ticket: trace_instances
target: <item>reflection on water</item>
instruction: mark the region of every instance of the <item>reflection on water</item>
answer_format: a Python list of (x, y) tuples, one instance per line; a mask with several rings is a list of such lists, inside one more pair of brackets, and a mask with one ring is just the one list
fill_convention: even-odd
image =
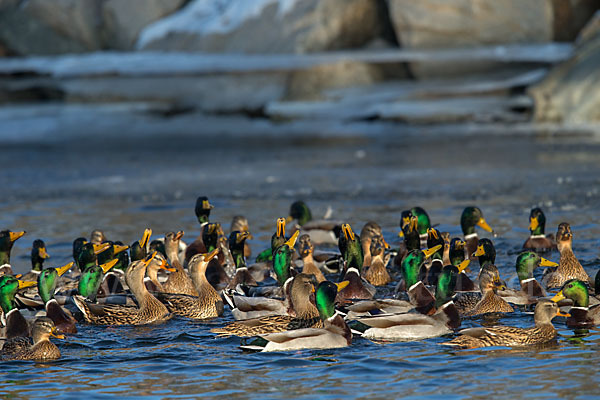
[[(15, 148), (0, 150), (4, 163), (0, 181), (4, 194), (0, 216), (1, 227), (28, 230), (28, 235), (16, 242), (12, 261), (17, 272), (27, 271), (30, 244), (38, 236), (46, 241), (53, 266), (70, 260), (72, 238), (103, 228), (109, 238), (131, 243), (149, 226), (158, 235), (169, 230), (183, 229), (189, 242), (199, 233), (192, 206), (197, 195), (206, 194), (216, 206), (211, 218), (228, 230), (232, 215), (246, 214), (255, 239), (251, 243), (254, 255), (268, 245), (276, 217), (285, 215), (292, 200), (305, 198), (318, 216), (331, 204), (335, 217), (351, 222), (357, 231), (370, 218), (381, 223), (388, 241), (397, 241), (399, 211), (417, 204), (426, 208), (439, 229), (459, 235), (458, 219), (464, 205), (477, 204), (496, 231), (497, 264), (504, 279), (514, 288), (514, 258), (527, 235), (527, 219), (531, 206), (540, 205), (547, 211), (547, 232), (554, 232), (558, 223), (567, 220), (574, 227), (574, 251), (592, 276), (599, 265), (600, 144), (592, 142), (516, 137), (402, 137), (400, 130), (385, 137), (360, 137), (338, 143), (327, 140), (252, 139), (205, 137), (200, 140), (166, 137), (152, 142), (84, 145), (70, 143), (64, 147)], [(7, 362), (0, 372), (0, 393), (11, 398), (49, 397), (71, 398), (112, 396), (195, 397), (201, 394), (231, 398), (388, 398), (443, 395), (448, 398), (531, 397), (550, 398), (566, 394), (570, 397), (596, 395), (599, 369), (600, 336), (596, 330), (574, 332), (565, 328), (563, 318), (554, 319), (560, 335), (557, 340), (541, 347), (458, 351), (440, 345), (447, 337), (407, 343), (377, 344), (358, 338), (349, 349), (271, 354), (242, 353), (235, 338), (214, 338), (209, 328), (232, 320), (228, 311), (224, 318), (203, 323), (172, 320), (162, 325), (139, 327), (98, 327), (82, 325), (78, 334), (58, 343), (64, 357), (52, 363)], [(533, 316), (524, 309), (501, 319), (499, 323), (525, 327), (533, 325)], [(463, 321), (463, 327), (496, 322), (471, 319)], [(557, 262), (557, 253), (545, 256)]]

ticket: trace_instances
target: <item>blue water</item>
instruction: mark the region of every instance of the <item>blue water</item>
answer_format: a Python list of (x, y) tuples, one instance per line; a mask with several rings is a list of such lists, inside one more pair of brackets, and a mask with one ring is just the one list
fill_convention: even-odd
[[(501, 277), (516, 288), (514, 265), (515, 255), (527, 236), (529, 208), (538, 204), (547, 212), (547, 232), (555, 232), (558, 222), (570, 221), (574, 232), (574, 251), (592, 277), (600, 267), (600, 144), (592, 139), (515, 136), (478, 138), (474, 137), (405, 136), (393, 131), (387, 136), (354, 137), (346, 140), (289, 139), (223, 139), (209, 135), (198, 140), (164, 137), (154, 142), (125, 141), (115, 146), (100, 140), (90, 147), (75, 143), (37, 147), (25, 146), (0, 149), (4, 167), (0, 179), (4, 197), (0, 207), (0, 227), (28, 231), (13, 249), (13, 266), (19, 273), (28, 270), (30, 242), (39, 237), (46, 241), (51, 258), (47, 265), (59, 265), (70, 260), (72, 239), (100, 227), (111, 240), (136, 241), (146, 226), (154, 229), (154, 238), (169, 230), (185, 229), (184, 240), (193, 240), (199, 229), (192, 211), (197, 195), (207, 195), (216, 206), (210, 220), (221, 222), (227, 232), (233, 215), (246, 214), (255, 238), (251, 243), (254, 255), (267, 246), (277, 217), (286, 215), (290, 202), (302, 197), (319, 217), (331, 205), (334, 217), (348, 221), (358, 231), (368, 219), (381, 223), (387, 240), (396, 244), (400, 211), (417, 204), (425, 207), (438, 228), (459, 235), (458, 219), (463, 206), (477, 204), (499, 235), (494, 240)], [(342, 349), (263, 354), (242, 352), (237, 338), (215, 338), (209, 328), (232, 321), (229, 311), (222, 318), (202, 323), (174, 319), (162, 325), (137, 327), (99, 327), (80, 324), (78, 334), (56, 341), (63, 358), (50, 363), (4, 362), (0, 371), (0, 393), (6, 398), (91, 398), (114, 397), (192, 398), (203, 396), (234, 398), (356, 398), (441, 397), (449, 398), (582, 398), (598, 396), (600, 337), (597, 330), (577, 334), (566, 327), (562, 318), (553, 320), (559, 334), (555, 342), (537, 348), (456, 351), (439, 345), (449, 337), (406, 343), (375, 343), (356, 337), (351, 347)], [(531, 313), (518, 311), (500, 320), (500, 324), (527, 327), (534, 324)], [(483, 320), (463, 320), (463, 327), (478, 326)], [(546, 257), (558, 262), (557, 252)]]

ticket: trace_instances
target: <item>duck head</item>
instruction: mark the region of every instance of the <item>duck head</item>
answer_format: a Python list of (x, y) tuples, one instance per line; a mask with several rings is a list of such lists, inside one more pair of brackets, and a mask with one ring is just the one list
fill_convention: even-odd
[(311, 220), (312, 220), (312, 216), (311, 212), (309, 208), (304, 201), (298, 200), (300, 201), (296, 201), (290, 206), (289, 215), (286, 220), (286, 222), (290, 222), (297, 219), (298, 225), (302, 226)]
[(74, 266), (74, 262), (71, 262), (61, 267), (55, 268), (47, 268), (42, 271), (38, 276), (37, 281), (38, 291), (41, 298), (44, 303), (46, 303), (54, 298), (54, 294), (55, 292), (58, 279), (61, 276)]
[(13, 232), (9, 230), (0, 231), (0, 265), (6, 264), (10, 264), (10, 254), (15, 241), (22, 237), (26, 233), (25, 231), (17, 232)]
[(195, 214), (199, 223), (202, 225), (207, 223), (209, 220), (210, 212), (215, 207), (211, 204), (206, 196), (201, 196), (197, 198), (195, 206)]
[(249, 231), (232, 231), (229, 236), (229, 249), (234, 260), (237, 269), (246, 266), (244, 255), (244, 251), (246, 240), (250, 238), (251, 236)]
[(298, 239), (298, 247), (297, 251), (300, 257), (304, 258), (312, 254), (313, 254), (314, 249), (314, 245), (312, 243), (308, 234), (302, 234)]
[(563, 250), (568, 248), (572, 248), (573, 234), (569, 223), (563, 222), (558, 225), (556, 237), (557, 245), (559, 251), (563, 251)]
[(439, 245), (441, 246), (439, 250), (432, 255), (432, 258), (441, 260), (443, 256), (443, 250), (445, 243), (443, 238), (441, 234), (437, 229), (433, 228), (429, 228), (427, 231), (427, 247), (432, 248)]
[(532, 251), (524, 251), (519, 254), (516, 261), (516, 270), (520, 281), (528, 279), (533, 278), (533, 271), (538, 267), (557, 267), (558, 264), (541, 257), (536, 253)]
[(283, 286), (290, 276), (290, 268), (295, 245), (299, 235), (299, 231), (296, 231), (292, 237), (287, 241), (283, 245), (276, 249), (273, 255), (273, 266), (279, 285)]
[(531, 235), (544, 235), (545, 231), (545, 227), (546, 219), (544, 214), (541, 209), (536, 207), (530, 211), (529, 222), (529, 229)]
[(546, 324), (550, 324), (552, 320), (555, 316), (560, 316), (569, 317), (571, 314), (562, 313), (558, 306), (555, 302), (548, 299), (540, 299), (537, 304), (534, 313), (534, 320), (537, 325)]
[(425, 250), (411, 250), (404, 259), (401, 264), (401, 271), (405, 284), (407, 290), (419, 281), (419, 271), (424, 262), (436, 252), (440, 250), (441, 246), (438, 245), (433, 248)]
[(140, 240), (136, 241), (131, 244), (129, 249), (131, 261), (136, 261), (144, 259), (148, 253), (148, 247), (150, 238), (152, 234), (152, 230), (148, 228), (144, 230), (144, 231), (142, 236)]
[(408, 251), (420, 249), (420, 236), (418, 230), (418, 217), (410, 215), (408, 224), (403, 225), (402, 230), (405, 246)]
[(49, 254), (47, 253), (45, 243), (40, 239), (34, 240), (31, 252), (31, 256), (32, 270), (37, 271), (43, 271), (43, 264), (46, 259), (50, 258)]
[(456, 266), (460, 264), (465, 258), (465, 242), (459, 238), (452, 238), (450, 242), (449, 257), (451, 264)]
[(35, 285), (37, 283), (34, 281), (22, 281), (12, 276), (8, 275), (3, 275), (5, 276), (0, 277), (0, 306), (5, 314), (5, 315), (10, 311), (16, 307), (14, 298), (19, 289), (30, 287)]
[(320, 315), (321, 319), (326, 320), (334, 316), (336, 311), (335, 308), (335, 302), (337, 294), (340, 291), (350, 283), (347, 281), (343, 281), (337, 284), (328, 281), (324, 281), (319, 283), (315, 291), (315, 303)]
[(488, 224), (485, 220), (481, 211), (478, 207), (471, 206), (465, 208), (462, 213), (460, 221), (462, 231), (465, 236), (475, 233), (475, 227), (478, 226), (488, 232), (493, 232), (492, 228)]
[(208, 253), (209, 252), (217, 248), (218, 244), (219, 236), (223, 233), (221, 227), (220, 223), (209, 223), (204, 226), (202, 236), (203, 242)]
[(82, 273), (78, 285), (79, 294), (87, 298), (91, 301), (95, 301), (99, 287), (102, 283), (105, 274), (118, 263), (118, 259), (115, 258), (107, 263), (99, 265), (93, 265), (87, 268)]
[(338, 243), (338, 247), (346, 263), (346, 268), (356, 268), (361, 274), (364, 260), (364, 255), (360, 238), (360, 236), (356, 235), (349, 224), (342, 224), (341, 228), (341, 232)]
[(496, 251), (492, 241), (486, 238), (478, 240), (478, 245), (477, 250), (472, 255), (477, 257), (481, 268), (483, 268), (487, 265), (495, 263)]
[(561, 289), (552, 299), (552, 301), (557, 302), (566, 298), (571, 299), (574, 303), (575, 307), (589, 307), (589, 295), (588, 286), (583, 282), (579, 280), (575, 279), (571, 279), (565, 283)]

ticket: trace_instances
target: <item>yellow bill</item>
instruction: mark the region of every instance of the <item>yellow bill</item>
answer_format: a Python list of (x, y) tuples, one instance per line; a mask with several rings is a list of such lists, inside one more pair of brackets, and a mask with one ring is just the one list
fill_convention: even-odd
[(337, 285), (337, 290), (338, 292), (342, 290), (349, 285), (350, 282), (347, 279), (346, 281), (338, 282), (340, 283), (335, 283), (336, 287)]
[(152, 234), (152, 230), (148, 228), (146, 228), (143, 233), (142, 237), (139, 242), (141, 248), (144, 249), (147, 247), (149, 240)]
[(96, 255), (103, 252), (104, 251), (110, 247), (112, 245), (109, 243), (103, 243), (101, 244), (93, 244), (94, 252)]
[(65, 339), (65, 336), (61, 334), (59, 334), (56, 327), (52, 327), (50, 334), (52, 336), (59, 339)]
[(297, 230), (288, 241), (285, 242), (286, 245), (288, 245), (290, 249), (294, 249), (296, 242), (301, 231)]
[(74, 263), (75, 262), (71, 262), (61, 267), (56, 268), (56, 270), (58, 274), (58, 276), (62, 276), (63, 275), (70, 269), (71, 269)]
[(100, 265), (100, 266), (105, 274), (106, 273), (117, 264), (119, 260), (118, 259), (114, 259), (104, 264)]
[(26, 234), (26, 231), (22, 231), (18, 232), (9, 232), (9, 237), (11, 242), (13, 242), (20, 238)]
[(459, 273), (461, 273), (469, 266), (470, 262), (470, 260), (468, 259), (466, 259), (457, 266)]
[(277, 227), (277, 236), (280, 237), (284, 237), (285, 235), (285, 231), (286, 219), (282, 218), (278, 218), (276, 223)]
[(217, 248), (212, 251), (206, 254), (204, 258), (206, 262), (210, 261), (211, 260), (219, 253), (220, 249), (221, 248)]
[(559, 264), (555, 262), (553, 262), (544, 258), (541, 258), (540, 265), (540, 266), (545, 267), (558, 267)]
[(114, 253), (113, 254), (115, 255), (124, 251), (128, 249), (129, 247), (130, 246), (120, 245), (113, 245), (113, 249)]
[(488, 232), (493, 232), (493, 230), (488, 224), (483, 217), (481, 217), (478, 222), (477, 225), (483, 229)]
[(422, 250), (426, 257), (427, 258), (429, 258), (438, 251), (442, 248), (442, 245), (437, 245), (433, 247), (425, 250)]
[(21, 289), (35, 286), (36, 284), (37, 286), (37, 281), (26, 281), (18, 280), (19, 285), (17, 289)]
[(39, 247), (38, 253), (41, 258), (46, 259), (50, 258), (50, 256), (47, 252), (45, 247), (41, 247), (40, 249)]
[(539, 221), (538, 221), (537, 217), (531, 217), (530, 219), (530, 223), (529, 227), (530, 231), (533, 231), (537, 229), (539, 225)]
[(565, 297), (561, 289), (551, 300), (556, 303), (560, 301), (565, 299)]
[(479, 245), (477, 248), (477, 249), (473, 255), (476, 256), (482, 256), (486, 254), (485, 251), (484, 247), (483, 245)]

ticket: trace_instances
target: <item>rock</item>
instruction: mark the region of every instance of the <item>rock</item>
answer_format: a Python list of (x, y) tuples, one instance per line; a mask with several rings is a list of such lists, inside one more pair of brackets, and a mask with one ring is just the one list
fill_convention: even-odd
[(112, 49), (125, 50), (132, 49), (137, 39), (140, 32), (145, 26), (178, 10), (181, 6), (185, 4), (186, 0), (107, 0), (102, 4), (103, 32), (103, 38), (105, 42), (105, 47)]
[(385, 5), (382, 1), (344, 0), (194, 0), (177, 13), (151, 24), (143, 30), (137, 44), (137, 49), (144, 49), (217, 52), (273, 53), (291, 53), (313, 52), (362, 46), (385, 32), (387, 27), (381, 23)]
[[(553, 18), (551, 2), (543, 0), (418, 0), (388, 0), (389, 13), (398, 41), (402, 47), (410, 49), (439, 48), (456, 48), (498, 44), (544, 42), (551, 41), (553, 36)], [(411, 63), (411, 69), (415, 76), (420, 78), (433, 76), (462, 74), (494, 68), (497, 64), (466, 61), (462, 63), (444, 63), (443, 65), (427, 63)]]
[(9, 51), (18, 55), (41, 54), (55, 54), (98, 50), (102, 47), (98, 33), (100, 0), (29, 0), (24, 2), (16, 0), (8, 0), (0, 3), (0, 40)]
[(553, 0), (553, 29), (555, 41), (573, 41), (577, 36), (580, 31), (590, 19), (596, 10), (600, 9), (600, 2), (597, 0)]
[(600, 121), (600, 13), (596, 13), (595, 18), (588, 23), (571, 59), (556, 66), (542, 82), (529, 88), (528, 93), (534, 99), (535, 105), (534, 120), (540, 122), (556, 122), (575, 125), (579, 124), (596, 123)]

